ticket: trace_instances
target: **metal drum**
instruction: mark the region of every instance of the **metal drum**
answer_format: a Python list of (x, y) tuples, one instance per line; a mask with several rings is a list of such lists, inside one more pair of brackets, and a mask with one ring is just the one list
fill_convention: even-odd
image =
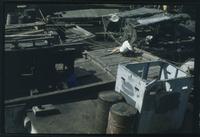
[(108, 124), (107, 129), (107, 133), (110, 134), (125, 134), (136, 133), (137, 123), (138, 116), (137, 109), (131, 106), (124, 102), (119, 102), (121, 103), (114, 104), (111, 108), (109, 114)]
[(105, 92), (100, 92), (98, 96), (96, 112), (95, 124), (95, 128), (98, 133), (106, 133), (106, 130), (108, 118), (109, 111), (111, 106), (115, 103), (119, 102), (124, 101), (123, 97), (118, 93), (113, 91), (103, 91)]

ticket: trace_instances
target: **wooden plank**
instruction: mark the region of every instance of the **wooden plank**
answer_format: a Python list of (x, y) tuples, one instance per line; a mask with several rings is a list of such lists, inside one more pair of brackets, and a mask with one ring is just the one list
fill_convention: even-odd
[[(114, 65), (118, 65), (120, 63), (127, 62), (131, 62), (131, 58), (120, 57), (116, 57), (116, 59), (114, 56), (113, 58), (107, 59), (102, 59), (101, 62), (106, 64), (106, 66)], [(119, 56), (121, 56), (120, 54)]]
[[(114, 77), (110, 77), (105, 70), (99, 67), (93, 63), (91, 63), (93, 62), (88, 60), (90, 59), (78, 59), (75, 63), (75, 74), (77, 78), (78, 84), (81, 85), (89, 84), (102, 81), (108, 80), (112, 80), (113, 78)], [(81, 73), (78, 73), (79, 72)]]
[[(56, 38), (53, 36), (44, 36), (42, 37), (36, 38), (22, 39), (10, 40), (6, 40), (6, 43), (10, 43), (21, 42), (30, 42), (40, 40), (48, 40)], [(28, 37), (29, 37), (29, 36), (28, 35)]]
[(113, 13), (119, 12), (119, 10), (117, 9), (83, 9), (81, 10), (75, 10), (60, 12), (55, 13), (55, 14), (60, 15), (64, 18), (68, 19), (69, 18), (74, 18), (72, 19), (77, 18), (100, 18), (104, 15), (110, 14)]
[[(14, 34), (10, 35), (5, 35), (5, 37), (6, 39), (11, 38), (29, 38), (42, 37), (47, 37), (52, 35), (50, 34)], [(34, 33), (33, 31), (32, 33)], [(30, 31), (30, 33), (31, 33), (31, 32)]]
[(12, 52), (16, 52), (16, 51), (20, 52), (29, 51), (34, 51), (32, 50), (36, 51), (47, 50), (52, 50), (65, 49), (67, 52), (67, 50), (69, 51), (73, 51), (75, 50), (75, 46), (85, 45), (84, 44), (84, 43), (77, 42), (75, 43), (71, 43), (59, 44), (55, 44), (52, 46), (45, 45), (41, 45), (39, 49), (37, 46), (33, 47), (34, 46), (30, 47), (21, 49), (13, 49), (5, 48), (5, 51)]
[(89, 58), (95, 63), (103, 69), (110, 73), (114, 78), (116, 77), (117, 73), (117, 68), (119, 63), (123, 63), (136, 62), (134, 63), (141, 62), (150, 61), (159, 59), (159, 58), (153, 55), (148, 52), (135, 48), (137, 52), (138, 51), (143, 53), (143, 55), (142, 56), (134, 57), (125, 57), (120, 54), (115, 54), (107, 56), (105, 56), (110, 48), (105, 48), (107, 49), (101, 49), (89, 52), (88, 55)]
[(6, 31), (10, 29), (24, 28), (29, 27), (42, 26), (46, 24), (43, 22), (35, 22), (33, 23), (19, 24), (6, 25), (5, 27)]

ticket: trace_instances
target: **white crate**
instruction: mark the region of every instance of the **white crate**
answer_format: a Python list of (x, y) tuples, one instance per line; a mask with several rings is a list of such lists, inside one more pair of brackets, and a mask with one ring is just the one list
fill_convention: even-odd
[(192, 77), (188, 74), (177, 67), (169, 63), (161, 61), (155, 61), (151, 62), (139, 63), (130, 64), (132, 63), (126, 64), (119, 64), (118, 69), (116, 81), (115, 90), (123, 95), (128, 103), (133, 106), (138, 110), (140, 114), (140, 118), (139, 123), (138, 132), (157, 132), (172, 129), (176, 129), (180, 127), (182, 123), (184, 116), (189, 95), (192, 90)]

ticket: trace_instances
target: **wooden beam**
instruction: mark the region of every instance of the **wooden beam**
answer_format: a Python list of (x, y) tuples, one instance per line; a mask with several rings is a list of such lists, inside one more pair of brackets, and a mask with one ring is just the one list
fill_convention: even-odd
[(25, 103), (29, 106), (40, 105), (49, 103), (54, 104), (58, 104), (70, 102), (79, 101), (87, 99), (97, 98), (98, 91), (99, 92), (105, 90), (107, 90), (114, 89), (115, 81), (116, 80), (110, 80), (112, 81), (107, 81), (95, 83), (78, 87), (56, 91), (47, 93), (44, 93), (36, 95), (25, 97), (16, 98), (16, 99), (7, 100), (4, 102), (5, 106), (12, 105), (21, 104)]

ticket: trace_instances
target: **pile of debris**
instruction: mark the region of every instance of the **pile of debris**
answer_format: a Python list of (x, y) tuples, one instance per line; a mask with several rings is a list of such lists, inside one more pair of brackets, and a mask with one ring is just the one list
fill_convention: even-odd
[[(6, 79), (5, 86), (5, 94), (6, 98), (11, 97), (10, 91), (13, 91), (13, 89), (17, 89), (17, 91), (23, 91), (27, 93), (14, 93), (12, 97), (20, 96), (23, 94), (30, 94), (26, 91), (30, 91), (32, 89), (41, 89), (46, 91), (53, 90), (63, 87), (58, 85), (61, 81), (69, 81), (69, 79), (73, 79), (74, 71), (74, 62), (76, 58), (82, 57), (82, 53), (86, 45), (85, 41), (94, 37), (93, 34), (78, 26), (73, 24), (55, 23), (47, 19), (43, 21), (30, 23), (10, 24), (5, 26), (5, 69)], [(64, 74), (63, 78), (57, 75), (61, 72)], [(69, 87), (74, 85), (73, 83), (69, 84)], [(8, 83), (13, 83), (13, 86), (12, 86)], [(15, 67), (15, 71), (11, 70)]]

